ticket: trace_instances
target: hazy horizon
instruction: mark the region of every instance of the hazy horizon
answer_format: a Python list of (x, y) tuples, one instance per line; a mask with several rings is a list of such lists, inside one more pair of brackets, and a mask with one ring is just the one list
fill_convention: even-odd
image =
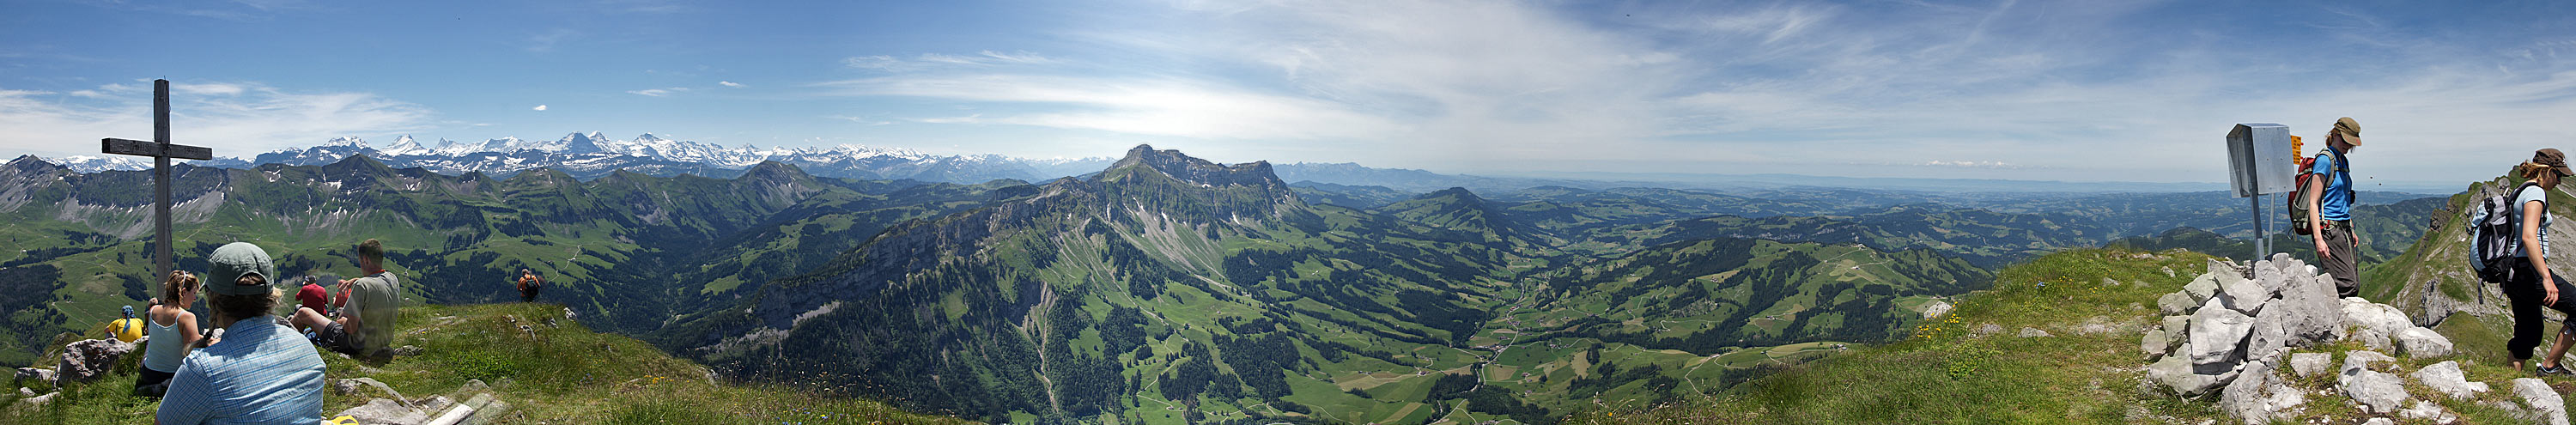
[(235, 158), (352, 135), (381, 147), (406, 134), (426, 144), (512, 137), (539, 140), (595, 131), (622, 140), (644, 133), (729, 146), (822, 147), (849, 144), (947, 154), (999, 154), (1036, 158), (1107, 157), (1142, 143), (1226, 162), (1339, 163), (1473, 175), (1622, 172), (2180, 183), (2225, 181), (2221, 137), (2234, 122), (2279, 122), (2312, 139), (2337, 116), (2363, 122), (2365, 146), (2353, 156), (2357, 176), (2417, 186), (2476, 180), (2576, 132), (2539, 125), (2576, 112), (2575, 25), (2564, 21), (2576, 5), (2549, 2), (2373, 6), (2147, 2), (2063, 4), (1985, 3), (1711, 3), (1333, 2), (1286, 4), (1184, 2), (727, 5), (628, 0), (549, 4), (337, 4), (279, 0), (219, 3), (9, 1), (0, 75), (0, 149), (49, 157), (90, 155), (87, 140), (149, 137), (149, 79), (174, 80), (174, 139)]

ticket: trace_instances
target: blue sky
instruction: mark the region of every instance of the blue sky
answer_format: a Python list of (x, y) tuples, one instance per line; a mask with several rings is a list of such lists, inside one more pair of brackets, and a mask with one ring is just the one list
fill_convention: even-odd
[(813, 2), (703, 3), (642, 0), (529, 2), (85, 1), (0, 0), (0, 154), (85, 155), (98, 137), (148, 138), (149, 79), (170, 78), (178, 85), (175, 139), (239, 156), (351, 134), (381, 144), (407, 133), (427, 143), (600, 131), (621, 139), (647, 132), (733, 146), (871, 146), (1039, 157), (1109, 156), (1142, 142), (1220, 161), (1339, 162), (1484, 174), (1548, 171), (1778, 173), (2054, 180), (2224, 181), (2221, 137), (2233, 122), (2280, 122), (2312, 138), (2339, 115), (2362, 121), (2366, 145), (2353, 156), (2357, 174), (2393, 182), (2460, 182), (2493, 176), (2538, 146), (2576, 146), (2576, 2), (1522, 2), (1500, 1)]

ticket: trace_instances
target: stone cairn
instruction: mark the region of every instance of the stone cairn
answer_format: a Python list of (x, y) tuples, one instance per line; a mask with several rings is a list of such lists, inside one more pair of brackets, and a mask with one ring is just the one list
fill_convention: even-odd
[[(2400, 309), (2359, 298), (2336, 298), (2332, 277), (2284, 253), (2241, 268), (2229, 262), (2211, 261), (2209, 270), (2179, 291), (2162, 296), (2157, 303), (2165, 318), (2141, 338), (2149, 382), (2186, 398), (2216, 397), (2219, 408), (2251, 425), (2291, 419), (2309, 394), (2282, 376), (2284, 368), (2299, 378), (2337, 372), (2334, 389), (2367, 412), (2442, 423), (2455, 423), (2459, 416), (2406, 392), (2406, 377), (2394, 372), (2403, 365), (2384, 351), (2422, 360), (2453, 355), (2453, 344), (2439, 333), (2416, 325)], [(2539, 379), (2516, 379), (2511, 386), (2523, 404), (2497, 406), (2526, 413), (2537, 424), (2568, 425), (2560, 396)], [(2446, 361), (2417, 369), (2410, 376), (2441, 395), (2463, 400), (2493, 389), (2488, 384), (2466, 381), (2456, 362)], [(2344, 352), (2342, 368), (2330, 370), (2331, 353), (2289, 353), (2293, 350), (2341, 340), (2356, 340), (2369, 349)]]

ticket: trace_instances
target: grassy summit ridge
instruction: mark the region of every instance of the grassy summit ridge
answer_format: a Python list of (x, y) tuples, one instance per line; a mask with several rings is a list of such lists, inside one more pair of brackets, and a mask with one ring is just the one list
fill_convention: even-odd
[[(512, 406), (497, 423), (606, 424), (840, 424), (961, 424), (967, 421), (905, 412), (877, 402), (824, 395), (823, 390), (766, 384), (746, 385), (710, 380), (706, 368), (667, 355), (636, 339), (593, 331), (565, 317), (563, 307), (550, 304), (495, 304), (470, 306), (406, 306), (396, 344), (423, 347), (423, 353), (373, 367), (325, 352), (328, 379), (373, 378), (414, 399), (441, 394), (461, 402), (472, 394), (454, 392), (471, 379), (491, 383), (490, 394)], [(129, 396), (140, 351), (125, 356), (117, 373), (66, 389), (43, 409), (0, 408), (0, 423), (149, 424), (158, 401)], [(347, 396), (326, 389), (324, 414), (334, 414), (386, 395), (369, 388)], [(17, 406), (17, 394), (0, 395), (0, 406)]]
[[(2155, 252), (2108, 248), (2071, 250), (2050, 254), (1998, 272), (1994, 289), (1962, 297), (1952, 315), (1913, 323), (1910, 338), (1792, 366), (1725, 391), (1640, 409), (1606, 409), (1577, 414), (1568, 423), (1755, 423), (1778, 424), (1839, 423), (2079, 424), (2239, 422), (2218, 409), (2215, 398), (2183, 399), (2147, 381), (2139, 338), (2161, 314), (2154, 305), (2157, 297), (2176, 291), (2203, 271), (2210, 256), (2183, 250)], [(2460, 400), (2441, 396), (2409, 377), (2405, 388), (2414, 400), (2428, 400), (2466, 423), (2526, 423), (2494, 405), (2514, 400), (2507, 380), (2530, 376), (2502, 365), (2497, 335), (2455, 330), (2446, 324), (2440, 331), (2458, 343), (2458, 354), (2436, 358), (2401, 357), (2390, 371), (2400, 374), (2441, 361), (2457, 361), (2469, 381), (2489, 383), (2499, 390)], [(2296, 423), (2351, 423), (2394, 414), (2371, 414), (2355, 409), (2333, 386), (2333, 373), (2301, 378), (2282, 371), (2289, 384), (2308, 393), (2293, 417)], [(2293, 351), (2297, 353), (2330, 353), (2338, 366), (2345, 351), (2366, 349), (2357, 341), (2339, 341)], [(2576, 388), (2576, 383), (2557, 377), (2549, 382), (2562, 395)], [(2023, 337), (2026, 328), (2046, 332), (2049, 336)]]

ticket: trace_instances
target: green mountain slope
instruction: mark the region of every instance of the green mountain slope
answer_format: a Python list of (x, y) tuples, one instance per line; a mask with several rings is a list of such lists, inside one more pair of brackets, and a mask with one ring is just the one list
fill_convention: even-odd
[(1175, 421), (1194, 416), (1328, 417), (1357, 421), (1422, 420), (1412, 409), (1386, 408), (1376, 399), (1335, 390), (1335, 374), (1405, 373), (1463, 368), (1475, 358), (1447, 346), (1472, 336), (1488, 316), (1478, 307), (1490, 300), (1513, 255), (1474, 232), (1430, 227), (1340, 207), (1304, 205), (1259, 162), (1228, 167), (1142, 146), (1095, 179), (1051, 181), (1037, 195), (890, 230), (812, 274), (778, 281), (745, 297), (745, 302), (689, 315), (660, 335), (672, 349), (700, 356), (739, 375), (763, 380), (814, 381), (887, 396), (929, 409), (1005, 421), (1017, 415), (1112, 416), (1151, 421)]
[[(205, 270), (203, 254), (219, 244), (246, 240), (269, 250), (287, 275), (347, 276), (357, 272), (346, 250), (360, 240), (373, 237), (387, 242), (392, 270), (405, 279), (408, 297), (437, 304), (509, 300), (510, 278), (518, 268), (533, 268), (549, 280), (545, 299), (567, 304), (600, 328), (639, 331), (661, 327), (678, 301), (802, 271), (802, 266), (820, 263), (891, 224), (958, 211), (1013, 192), (1014, 182), (969, 186), (820, 179), (780, 164), (762, 164), (731, 180), (617, 173), (588, 183), (542, 168), (497, 181), (478, 174), (447, 176), (416, 169), (393, 170), (362, 156), (323, 166), (263, 166), (246, 171), (182, 166), (174, 190), (178, 267)], [(21, 248), (0, 256), (0, 303), (10, 307), (0, 322), (0, 364), (23, 364), (55, 333), (88, 329), (113, 317), (120, 305), (140, 305), (154, 284), (149, 275), (149, 178), (143, 171), (79, 174), (23, 156), (0, 169), (0, 235)]]
[[(2365, 271), (2402, 254), (2426, 232), (2435, 219), (2446, 219), (2448, 198), (2434, 197), (2407, 200), (2393, 204), (2356, 206), (2354, 225), (2363, 242), (2360, 256)], [(2190, 227), (2178, 227), (2156, 235), (2124, 238), (2105, 244), (2154, 251), (2169, 249), (2186, 249), (2219, 256), (2240, 257), (2253, 255), (2255, 251), (2252, 241), (2241, 238), (2230, 238), (2211, 231)], [(2313, 242), (2310, 237), (2277, 232), (2273, 236), (2274, 251), (2290, 253), (2303, 261), (2314, 262)]]
[(1720, 216), (1666, 223), (1612, 227), (1591, 233), (1588, 240), (1602, 245), (1655, 245), (1693, 239), (1720, 238), (1744, 238), (1839, 244), (1858, 244), (1880, 250), (1931, 249), (1961, 257), (1981, 267), (1995, 268), (2014, 261), (2057, 250), (2091, 245), (2108, 234), (2100, 228), (2086, 223), (2070, 223), (2035, 214), (2006, 214), (1980, 210), (1945, 208), (1934, 206), (1906, 206), (1875, 213), (1853, 216), (1760, 217)]
[(1587, 264), (1564, 271), (1549, 288), (1555, 296), (1538, 310), (1543, 316), (1525, 320), (1567, 322), (1552, 334), (1580, 335), (1655, 349), (1675, 349), (1697, 353), (1718, 353), (1729, 347), (1768, 346), (1811, 341), (1877, 342), (1900, 335), (1899, 328), (1922, 313), (1899, 304), (1918, 304), (1987, 287), (1992, 275), (1967, 262), (1925, 250), (1887, 253), (1856, 246), (1832, 246), (1745, 239), (1708, 239), (1658, 246), (1613, 260)]

